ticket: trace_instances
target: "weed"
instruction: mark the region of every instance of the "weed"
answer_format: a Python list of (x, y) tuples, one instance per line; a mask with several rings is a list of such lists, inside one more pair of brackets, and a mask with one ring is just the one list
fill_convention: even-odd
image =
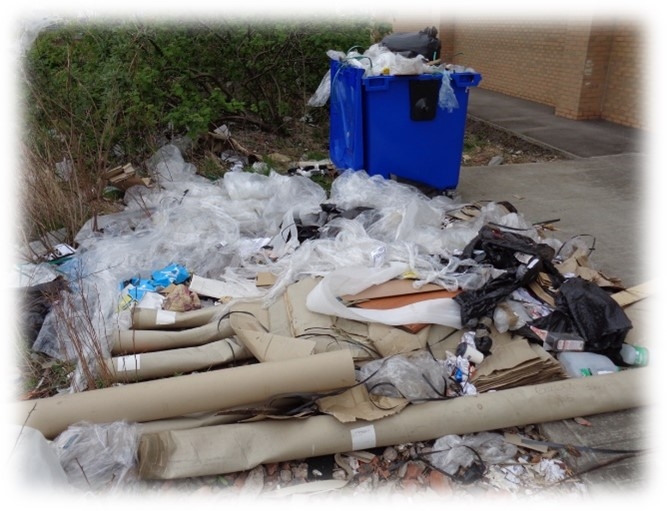
[(194, 164), (197, 166), (197, 173), (212, 181), (222, 178), (227, 171), (227, 168), (222, 163), (221, 159), (212, 153), (209, 152), (202, 158)]

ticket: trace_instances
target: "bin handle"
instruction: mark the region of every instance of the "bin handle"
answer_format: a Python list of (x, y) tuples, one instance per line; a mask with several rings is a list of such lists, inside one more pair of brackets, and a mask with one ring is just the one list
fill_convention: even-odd
[(386, 90), (389, 86), (389, 77), (383, 75), (379, 76), (375, 76), (369, 77), (363, 81), (366, 89), (366, 90), (371, 91)]
[(475, 86), (480, 82), (480, 76), (476, 73), (472, 73), (467, 72), (463, 73), (453, 73), (449, 76), (455, 83), (459, 87)]

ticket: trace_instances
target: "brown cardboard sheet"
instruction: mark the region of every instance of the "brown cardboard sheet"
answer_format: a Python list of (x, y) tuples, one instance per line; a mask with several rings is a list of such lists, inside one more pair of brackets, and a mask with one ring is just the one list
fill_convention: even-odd
[(339, 298), (347, 305), (358, 304), (370, 300), (388, 297), (393, 297), (425, 293), (445, 290), (442, 286), (430, 283), (424, 285), (420, 287), (415, 287), (415, 281), (410, 279), (393, 279), (383, 283), (374, 285), (358, 293), (344, 295)]
[(392, 309), (427, 300), (441, 298), (454, 298), (460, 291), (453, 292), (445, 290), (436, 290), (438, 291), (422, 292), (395, 296), (391, 296), (369, 299), (365, 301), (355, 303), (354, 306), (365, 309), (376, 309), (383, 310)]
[(320, 398), (317, 402), (318, 408), (323, 412), (332, 415), (342, 422), (352, 422), (360, 419), (370, 421), (376, 420), (399, 412), (405, 408), (409, 403), (407, 399), (392, 397), (375, 395), (371, 396), (364, 385), (358, 385), (340, 394)]

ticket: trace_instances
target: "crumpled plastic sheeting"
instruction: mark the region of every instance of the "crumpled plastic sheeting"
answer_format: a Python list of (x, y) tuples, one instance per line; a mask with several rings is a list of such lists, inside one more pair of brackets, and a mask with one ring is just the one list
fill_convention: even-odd
[[(61, 291), (51, 310), (46, 316), (38, 335), (32, 346), (33, 351), (45, 354), (57, 360), (70, 361), (75, 361), (83, 356), (90, 360), (94, 360), (95, 354), (93, 350), (95, 342), (100, 340), (97, 332), (104, 331), (104, 326), (99, 314), (87, 315), (86, 309), (95, 311), (98, 300), (96, 294), (91, 294), (90, 299), (84, 303), (84, 295), (76, 288), (73, 292)], [(76, 351), (71, 337), (76, 337), (82, 353)]]
[(336, 58), (339, 60), (344, 60), (353, 66), (365, 69), (364, 76), (375, 76), (387, 74), (392, 75), (416, 75), (433, 72), (431, 66), (427, 65), (426, 59), (421, 56), (410, 58), (397, 53), (393, 52), (386, 46), (377, 43), (372, 45), (362, 54), (355, 50), (350, 51), (346, 54), (335, 52), (331, 53), (327, 52), (330, 58)]
[(54, 443), (46, 439), (40, 431), (29, 426), (18, 425), (8, 425), (9, 429), (5, 431), (5, 435), (9, 433), (14, 445), (6, 461), (11, 463), (12, 470), (8, 471), (7, 475), (15, 477), (15, 481), (6, 481), (7, 486), (14, 488), (19, 484), (31, 492), (43, 493), (49, 495), (58, 490), (68, 490), (68, 477), (61, 464)]
[(158, 149), (155, 154), (151, 157), (147, 163), (148, 169), (153, 172), (155, 178), (159, 186), (164, 189), (181, 189), (182, 183), (194, 181), (205, 181), (205, 178), (196, 174), (196, 166), (185, 161), (179, 148), (171, 143)]
[(481, 432), (473, 435), (448, 435), (441, 437), (436, 440), (428, 457), (432, 464), (452, 476), (456, 474), (461, 467), (466, 468), (478, 460), (475, 451), (486, 464), (497, 464), (511, 461), (519, 450), (516, 446), (505, 441), (501, 434), (490, 432)]
[(330, 96), (331, 92), (331, 71), (327, 70), (314, 94), (308, 99), (307, 105), (313, 107), (321, 107), (325, 106)]
[[(113, 230), (95, 234), (88, 228), (76, 236), (80, 246), (76, 257), (79, 265), (79, 275), (69, 277), (82, 280), (90, 291), (88, 299), (99, 296), (100, 306), (90, 312), (110, 319), (116, 304), (118, 283), (137, 275), (147, 275), (153, 270), (174, 262), (184, 265), (194, 273), (203, 277), (218, 278), (230, 267), (240, 267), (250, 255), (245, 247), (259, 237), (271, 237), (276, 235), (280, 227), (279, 222), (291, 211), (304, 214), (319, 210), (319, 204), (327, 198), (322, 188), (307, 178), (299, 176), (290, 177), (272, 173), (268, 176), (243, 172), (226, 174), (220, 183), (214, 183), (193, 174), (193, 168), (184, 162), (176, 146), (166, 146), (159, 151), (152, 165), (162, 178), (161, 188), (134, 187), (129, 190), (128, 211), (151, 211), (135, 222), (119, 222)], [(119, 215), (128, 216), (126, 211)]]
[[(429, 199), (416, 188), (407, 184), (385, 179), (379, 175), (370, 176), (364, 171), (345, 171), (333, 182), (329, 201), (345, 209), (363, 206), (374, 208), (375, 214), (370, 212), (362, 213), (359, 217), (370, 236), (387, 242), (394, 241), (403, 241), (417, 244), (430, 254), (451, 255), (464, 249), (469, 242), (473, 240), (482, 226), (490, 222), (513, 229), (522, 229), (522, 234), (537, 239), (537, 230), (522, 217), (514, 213), (508, 213), (494, 202), (486, 203), (480, 210), (478, 217), (471, 221), (451, 223), (443, 230), (443, 225), (447, 223), (447, 213), (460, 208), (461, 204), (444, 195)], [(374, 223), (369, 222), (377, 218)]]
[[(523, 218), (490, 203), (482, 207), (477, 218), (467, 222), (450, 222), (446, 213), (461, 206), (447, 196), (428, 198), (415, 187), (359, 172), (348, 171), (338, 176), (332, 186), (329, 198), (321, 187), (305, 176), (285, 176), (272, 171), (267, 175), (244, 172), (227, 172), (223, 178), (213, 182), (195, 174), (193, 166), (185, 162), (177, 146), (169, 145), (159, 150), (147, 166), (159, 179), (160, 187), (132, 187), (125, 194), (126, 210), (106, 218), (108, 228), (94, 233), (88, 224), (77, 234), (78, 250), (69, 270), (68, 280), (79, 282), (81, 293), (96, 306), (87, 308), (95, 325), (107, 324), (107, 328), (130, 328), (127, 318), (116, 312), (119, 282), (138, 276), (148, 276), (152, 270), (174, 263), (182, 264), (193, 274), (208, 278), (241, 282), (253, 279), (257, 272), (270, 272), (278, 276), (276, 284), (265, 293), (265, 304), (270, 304), (291, 284), (306, 276), (323, 276), (336, 269), (349, 266), (380, 267), (391, 262), (405, 263), (419, 275), (418, 285), (432, 281), (451, 289), (477, 289), (494, 276), (494, 269), (478, 265), (461, 270), (468, 262), (456, 257), (486, 222), (531, 230)], [(296, 243), (292, 222), (321, 213), (326, 202), (346, 211), (357, 207), (370, 208), (351, 219), (338, 217), (326, 224), (317, 238)], [(265, 239), (271, 240), (273, 251), (248, 249)]]
[(72, 425), (53, 440), (61, 464), (71, 485), (82, 490), (120, 490), (123, 483), (133, 476), (132, 469), (135, 468), (140, 429), (138, 425), (121, 421), (105, 424), (95, 424), (80, 422)]
[(454, 109), (459, 107), (458, 101), (451, 85), (451, 71), (445, 71), (443, 74), (441, 85), (439, 90), (438, 105), (441, 109), (445, 109), (451, 113)]
[(543, 476), (546, 482), (551, 483), (555, 483), (560, 481), (564, 479), (567, 475), (563, 467), (556, 460), (550, 459), (541, 459), (539, 463), (536, 468), (538, 473)]
[(392, 397), (403, 397), (410, 401), (415, 401), (433, 399), (440, 399), (445, 395), (447, 371), (443, 362), (433, 358), (429, 353), (421, 351), (410, 355), (396, 355), (367, 362), (358, 372), (358, 380), (365, 383), (369, 393)]

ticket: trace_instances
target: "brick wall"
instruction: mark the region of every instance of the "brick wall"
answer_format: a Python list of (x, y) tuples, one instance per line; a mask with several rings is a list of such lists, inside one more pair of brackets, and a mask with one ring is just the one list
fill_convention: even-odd
[[(443, 55), (447, 61), (472, 67), (481, 74), (483, 79), (479, 87), (552, 106), (554, 106), (559, 89), (559, 80), (565, 37), (561, 26), (544, 22), (536, 22), (520, 24), (508, 22), (487, 23), (477, 22), (455, 23), (454, 30), (454, 48), (443, 48)], [(454, 57), (455, 53), (463, 53)]]
[(611, 22), (596, 23), (587, 18), (571, 21), (525, 20), (521, 21), (493, 20), (478, 21), (447, 19), (443, 15), (438, 25), (434, 16), (429, 21), (392, 19), (394, 31), (411, 31), (437, 24), (442, 47), (442, 57), (445, 62), (465, 65), (473, 68), (483, 76), (479, 87), (554, 107), (555, 115), (578, 120), (587, 119), (600, 119), (637, 128), (646, 128), (643, 82), (647, 80), (645, 71), (644, 46), (639, 26), (628, 23)]
[(652, 74), (647, 71), (645, 43), (641, 33), (641, 27), (634, 25), (615, 26), (611, 47), (611, 53), (607, 78), (607, 86), (602, 105), (602, 118), (611, 122), (644, 129), (646, 120), (646, 106), (645, 99), (648, 80), (652, 79)]

